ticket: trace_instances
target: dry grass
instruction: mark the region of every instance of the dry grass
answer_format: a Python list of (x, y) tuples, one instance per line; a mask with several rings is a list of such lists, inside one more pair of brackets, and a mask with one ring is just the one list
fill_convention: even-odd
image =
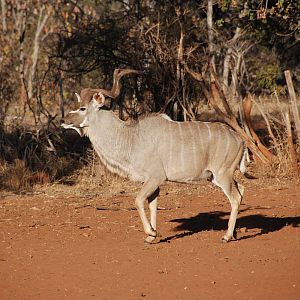
[(89, 149), (87, 155), (86, 160), (86, 164), (81, 168), (76, 171), (70, 176), (66, 176), (61, 179), (43, 187), (39, 186), (36, 191), (54, 195), (65, 194), (82, 197), (88, 197), (106, 195), (132, 194), (136, 192), (141, 185), (138, 183), (134, 183), (125, 178), (122, 178), (112, 173), (103, 165), (93, 149)]
[[(295, 170), (292, 160), (291, 154), (288, 143), (288, 131), (286, 123), (285, 114), (291, 111), (290, 104), (288, 98), (283, 98), (279, 99), (276, 94), (274, 97), (253, 99), (255, 104), (254, 106), (255, 110), (253, 113), (255, 117), (255, 122), (257, 129), (263, 133), (259, 134), (264, 138), (269, 148), (276, 156), (276, 161), (269, 166), (263, 166), (263, 172), (269, 176), (278, 177), (285, 177), (297, 175), (298, 170)], [(294, 136), (294, 144), (296, 149), (296, 153), (298, 157), (298, 163), (300, 157), (299, 146), (297, 150), (296, 136)]]
[(32, 185), (30, 183), (30, 177), (31, 173), (25, 165), (25, 162), (21, 160), (16, 159), (12, 164), (6, 163), (8, 162), (2, 161), (0, 164), (0, 188), (16, 192), (28, 191), (28, 190), (32, 189)]
[(4, 161), (0, 162), (0, 189), (2, 189), (20, 193), (28, 192), (33, 190), (33, 186), (37, 184), (42, 184), (42, 185), (50, 183), (50, 177), (44, 172), (38, 171), (33, 173), (26, 165), (25, 160), (15, 159), (13, 163), (10, 164)]
[(77, 169), (81, 168), (86, 163), (84, 157), (87, 146), (81, 140), (77, 142), (80, 138), (75, 135), (75, 139), (68, 134), (64, 136), (65, 140), (61, 137), (64, 133), (60, 131), (33, 131), (23, 128), (9, 127), (11, 128), (0, 128), (0, 190), (12, 191), (17, 193), (26, 192), (31, 192), (35, 185), (40, 185), (47, 184), (51, 182), (59, 180), (71, 174)]

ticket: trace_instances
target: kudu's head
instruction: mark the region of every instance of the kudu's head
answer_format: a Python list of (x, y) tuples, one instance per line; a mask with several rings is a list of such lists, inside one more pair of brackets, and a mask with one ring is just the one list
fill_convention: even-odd
[(62, 125), (65, 129), (75, 129), (82, 137), (85, 133), (85, 129), (90, 126), (92, 119), (93, 114), (98, 111), (102, 109), (108, 110), (110, 106), (110, 101), (106, 97), (114, 99), (118, 97), (120, 93), (120, 79), (125, 75), (132, 73), (138, 74), (139, 72), (135, 70), (129, 69), (116, 69), (114, 72), (113, 85), (111, 90), (86, 88), (81, 91), (80, 95), (76, 93), (75, 94), (78, 100), (80, 107), (76, 110), (69, 112), (66, 116)]

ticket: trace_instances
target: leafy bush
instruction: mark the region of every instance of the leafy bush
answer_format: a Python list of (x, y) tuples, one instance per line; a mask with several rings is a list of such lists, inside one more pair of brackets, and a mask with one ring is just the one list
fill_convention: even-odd
[(267, 89), (271, 91), (272, 91), (277, 84), (276, 83), (280, 76), (281, 72), (279, 65), (275, 63), (276, 64), (261, 64), (259, 69), (257, 70), (256, 74), (258, 85), (261, 88)]

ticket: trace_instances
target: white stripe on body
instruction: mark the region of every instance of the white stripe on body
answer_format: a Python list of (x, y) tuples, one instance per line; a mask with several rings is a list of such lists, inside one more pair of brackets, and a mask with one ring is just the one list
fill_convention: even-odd
[(199, 126), (197, 126), (199, 138), (198, 141), (199, 139), (199, 144), (198, 144), (200, 148), (200, 149), (199, 153), (203, 153), (204, 148), (203, 145), (204, 145), (203, 142), (203, 128), (202, 128)]
[(190, 137), (192, 144), (192, 153), (193, 159), (192, 157), (193, 165), (194, 166), (196, 166), (197, 162), (197, 157), (196, 144), (194, 134), (193, 128), (195, 127), (191, 126), (194, 124), (190, 122), (189, 121), (188, 125), (190, 133)]
[(168, 130), (169, 144), (167, 144), (169, 157), (168, 158), (168, 163), (166, 167), (167, 167), (166, 173), (167, 173), (171, 172), (173, 165), (173, 154), (174, 148), (173, 150), (174, 145), (174, 141), (173, 132), (172, 127), (173, 129), (173, 125), (170, 121), (168, 124)]
[(224, 141), (225, 139), (225, 135), (226, 137), (226, 144), (224, 154), (225, 157), (227, 157), (229, 153), (228, 152), (230, 144), (229, 145), (230, 141), (230, 135), (229, 137), (228, 132), (229, 131), (225, 130), (224, 126), (221, 126), (222, 130), (225, 134), (224, 137)]
[(210, 127), (208, 122), (204, 122), (204, 123), (206, 126), (208, 130), (208, 142), (212, 141), (211, 140), (212, 135), (211, 132)]
[(183, 137), (182, 124), (180, 123), (178, 123), (179, 131), (179, 140), (178, 138), (180, 145), (180, 154), (179, 158), (180, 156), (180, 161), (181, 171), (184, 171), (185, 168), (184, 163), (185, 165), (184, 152), (184, 143), (181, 141), (183, 141)]

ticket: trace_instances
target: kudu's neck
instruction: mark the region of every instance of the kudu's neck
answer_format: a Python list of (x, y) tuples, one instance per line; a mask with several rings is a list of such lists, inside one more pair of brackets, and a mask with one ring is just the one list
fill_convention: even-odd
[(130, 176), (130, 168), (132, 152), (133, 138), (133, 132), (134, 128), (129, 128), (124, 122), (119, 119), (110, 111), (100, 111), (96, 113), (93, 126), (89, 126), (87, 130), (87, 136), (89, 137), (94, 148), (101, 160), (107, 167), (111, 171), (125, 177)]

